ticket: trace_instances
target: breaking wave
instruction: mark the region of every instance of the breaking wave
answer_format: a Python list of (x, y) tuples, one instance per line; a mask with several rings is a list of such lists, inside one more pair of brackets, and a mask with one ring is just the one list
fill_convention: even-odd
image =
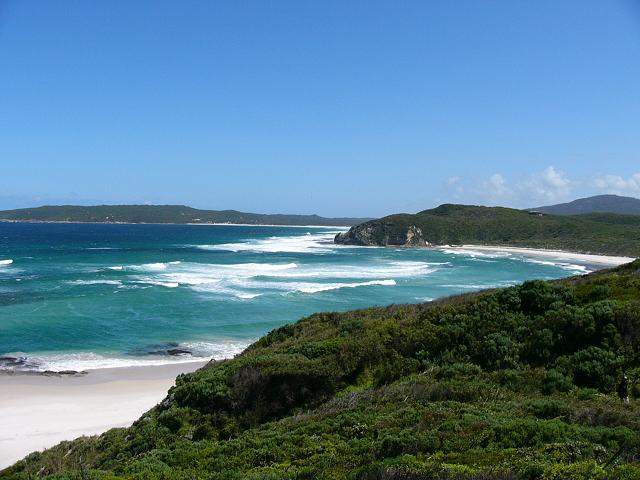
[(518, 252), (483, 252), (471, 249), (458, 248), (454, 249), (445, 249), (440, 250), (444, 253), (469, 257), (475, 261), (490, 262), (496, 261), (487, 259), (508, 259), (541, 265), (555, 267), (577, 273), (586, 274), (594, 271), (583, 265), (575, 264), (557, 259), (544, 260), (536, 257), (533, 252), (529, 255)]
[(440, 250), (444, 253), (456, 255), (468, 256), (473, 258), (477, 257), (486, 258), (507, 258), (511, 256), (511, 254), (507, 252), (494, 252), (488, 253), (475, 250), (471, 249), (463, 249), (461, 248), (451, 249), (444, 248)]
[(100, 284), (109, 285), (122, 285), (122, 282), (119, 280), (106, 280), (97, 279), (93, 280), (78, 280), (68, 281), (67, 284), (78, 285), (96, 285)]
[(339, 247), (332, 242), (336, 234), (343, 230), (328, 232), (324, 232), (320, 234), (313, 234), (290, 236), (274, 236), (263, 239), (250, 239), (240, 242), (220, 244), (200, 245), (192, 245), (193, 247), (205, 250), (240, 252), (269, 253), (278, 253), (282, 252), (291, 253), (311, 253), (320, 254), (331, 253)]
[(217, 342), (186, 342), (177, 344), (177, 348), (191, 353), (184, 355), (160, 355), (134, 356), (110, 355), (91, 352), (69, 353), (57, 353), (28, 356), (22, 353), (10, 353), (0, 356), (0, 371), (44, 372), (49, 371), (53, 372), (72, 371), (78, 372), (97, 369), (163, 365), (201, 361), (212, 359), (219, 360), (230, 358), (242, 352), (250, 343), (249, 341), (241, 341), (230, 340)]
[(557, 267), (574, 272), (584, 274), (590, 273), (593, 271), (583, 265), (574, 264), (566, 262), (545, 260), (536, 259), (528, 257), (522, 257), (522, 261), (536, 264)]
[(303, 293), (315, 293), (346, 288), (354, 288), (366, 286), (395, 286), (397, 281), (390, 279), (384, 280), (376, 280), (363, 282), (345, 283), (329, 283), (325, 284), (307, 283), (284, 284), (288, 289)]
[[(134, 265), (122, 268), (127, 271), (145, 273), (129, 276), (132, 283), (175, 288), (180, 286), (189, 288), (197, 292), (223, 295), (237, 299), (250, 300), (269, 292), (279, 293), (284, 292), (316, 293), (344, 288), (353, 288), (367, 286), (389, 286), (397, 284), (394, 278), (402, 278), (428, 275), (449, 262), (392, 261), (377, 265), (325, 265), (289, 263), (255, 263), (233, 264), (175, 263)], [(335, 282), (344, 279), (353, 280), (349, 282)], [(157, 267), (162, 264), (164, 268)]]

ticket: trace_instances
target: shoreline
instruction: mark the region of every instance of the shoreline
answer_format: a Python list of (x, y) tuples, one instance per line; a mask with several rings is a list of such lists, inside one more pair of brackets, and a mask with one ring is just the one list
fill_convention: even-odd
[(467, 244), (456, 246), (441, 246), (433, 247), (439, 250), (473, 250), (481, 252), (513, 253), (538, 257), (543, 257), (584, 263), (590, 265), (599, 265), (604, 268), (617, 266), (634, 261), (633, 257), (581, 253), (562, 250), (543, 249), (524, 247), (500, 246), (480, 245)]
[(129, 426), (145, 412), (160, 402), (174, 382), (177, 375), (194, 371), (208, 363), (208, 360), (161, 365), (107, 368), (90, 370), (84, 375), (0, 375), (0, 416), (2, 423), (0, 434), (0, 470), (20, 460), (29, 453), (51, 447), (64, 440), (71, 440), (80, 436), (100, 434), (112, 428)]

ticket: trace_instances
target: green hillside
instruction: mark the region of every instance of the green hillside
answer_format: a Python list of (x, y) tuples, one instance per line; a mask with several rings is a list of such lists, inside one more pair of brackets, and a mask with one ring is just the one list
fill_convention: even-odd
[[(166, 398), (129, 428), (112, 430), (100, 436), (65, 442), (43, 453), (35, 453), (0, 474), (3, 479), (47, 478), (54, 479), (353, 479), (364, 480), (473, 479), (640, 479), (640, 403), (623, 404), (614, 392), (624, 370), (634, 379), (640, 374), (640, 260), (619, 268), (554, 282), (530, 281), (520, 286), (445, 299), (433, 303), (375, 308), (344, 313), (319, 313), (271, 332), (232, 360), (214, 362), (192, 374), (179, 376)], [(632, 397), (640, 394), (633, 386)]]
[(497, 245), (569, 250), (579, 252), (640, 257), (640, 216), (599, 213), (571, 216), (539, 215), (524, 211), (500, 207), (491, 207), (445, 204), (434, 209), (422, 211), (416, 214), (398, 214), (371, 221), (352, 227), (349, 231), (336, 237), (336, 243), (363, 245), (439, 245), (474, 244)]
[(312, 215), (255, 214), (229, 210), (220, 211), (210, 210), (202, 210), (180, 205), (112, 205), (84, 206), (62, 205), (0, 211), (0, 220), (13, 221), (48, 222), (141, 223), (228, 223), (251, 224), (288, 225), (323, 225), (350, 226), (361, 222), (367, 219), (349, 218), (328, 218)]

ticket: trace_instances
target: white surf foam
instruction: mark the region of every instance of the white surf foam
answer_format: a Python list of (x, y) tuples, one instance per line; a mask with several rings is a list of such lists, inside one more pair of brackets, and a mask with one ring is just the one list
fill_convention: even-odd
[(251, 339), (242, 341), (234, 340), (227, 340), (216, 342), (211, 342), (197, 341), (180, 343), (177, 348), (183, 348), (192, 352), (194, 356), (199, 357), (213, 358), (217, 360), (221, 359), (230, 358), (240, 353), (256, 339)]
[(383, 280), (375, 280), (362, 282), (326, 283), (298, 282), (278, 282), (264, 283), (262, 288), (268, 288), (276, 290), (283, 290), (287, 292), (294, 292), (307, 293), (311, 294), (340, 289), (345, 288), (354, 288), (370, 286), (396, 286), (396, 281), (392, 279), (385, 279)]
[(241, 242), (221, 244), (203, 245), (194, 245), (194, 247), (206, 250), (218, 250), (236, 252), (277, 253), (281, 252), (294, 253), (309, 253), (322, 254), (334, 252), (337, 247), (333, 242), (335, 235), (341, 231), (333, 231), (316, 234), (312, 234), (308, 231), (306, 235), (269, 237), (264, 239), (248, 239)]
[(224, 296), (226, 300), (236, 299), (245, 300), (249, 300), (261, 296), (263, 293), (251, 293), (244, 290), (224, 286), (222, 285), (211, 282), (190, 286), (193, 291), (201, 293), (206, 293)]
[[(262, 293), (252, 291), (252, 285), (248, 284), (246, 280), (259, 276), (269, 276), (285, 270), (298, 269), (297, 263), (275, 264), (268, 263), (264, 264), (257, 263), (235, 264), (207, 264), (170, 262), (166, 264), (164, 269), (147, 269), (147, 275), (132, 276), (132, 282), (176, 288), (180, 285), (188, 287), (198, 292), (213, 293), (224, 295), (246, 300), (258, 297)], [(158, 272), (153, 276), (149, 275), (152, 271)], [(136, 266), (132, 266), (130, 270), (137, 270)]]
[(137, 277), (140, 279), (134, 281), (134, 283), (150, 285), (160, 286), (168, 288), (175, 288), (179, 287), (179, 282), (162, 281), (153, 279), (154, 278)]
[(3, 259), (1, 260), (0, 261), (0, 266), (4, 266), (9, 265), (13, 263), (13, 259)]
[(500, 288), (507, 287), (515, 285), (520, 282), (513, 280), (515, 281), (505, 281), (494, 283), (481, 283), (459, 284), (442, 284), (437, 286), (444, 288), (449, 288), (469, 290), (477, 290), (495, 288)]
[(261, 293), (235, 293), (235, 295), (237, 298), (244, 299), (252, 299), (258, 297), (262, 295)]
[(78, 353), (48, 354), (29, 356), (21, 352), (5, 354), (14, 357), (25, 357), (28, 366), (12, 368), (6, 367), (5, 370), (24, 370), (41, 372), (48, 371), (58, 372), (67, 370), (82, 371), (109, 368), (119, 368), (139, 366), (153, 366), (213, 359), (220, 360), (233, 357), (241, 352), (249, 345), (250, 341), (223, 340), (218, 342), (187, 342), (178, 344), (177, 348), (189, 350), (193, 355), (168, 356), (150, 355), (145, 357), (108, 355), (89, 352)]
[(95, 285), (99, 284), (110, 285), (122, 285), (122, 282), (119, 280), (97, 279), (93, 280), (76, 280), (65, 282), (73, 285)]
[(506, 258), (511, 256), (511, 254), (507, 252), (496, 252), (488, 253), (470, 249), (464, 249), (460, 248), (450, 249), (444, 248), (440, 250), (444, 253), (456, 255), (467, 256), (474, 258), (476, 257), (491, 258)]
[(153, 272), (166, 270), (170, 265), (180, 264), (180, 262), (175, 262), (159, 262), (149, 263), (138, 265), (128, 265), (124, 266), (120, 265), (115, 266), (111, 266), (105, 267), (108, 269), (118, 271), (140, 271), (145, 272), (149, 271)]
[(376, 280), (364, 282), (346, 283), (324, 284), (313, 284), (303, 287), (297, 287), (297, 290), (303, 293), (314, 293), (345, 288), (355, 288), (369, 286), (396, 286), (396, 281), (392, 279), (386, 279), (384, 280)]
[(447, 263), (440, 263), (413, 261), (393, 261), (374, 265), (353, 265), (331, 266), (321, 266), (309, 265), (299, 271), (293, 272), (285, 272), (277, 274), (278, 277), (307, 277), (324, 279), (331, 278), (368, 278), (391, 277), (401, 278), (427, 275), (436, 271)]
[(449, 249), (441, 249), (443, 253), (466, 256), (471, 258), (476, 261), (491, 262), (489, 259), (508, 258), (529, 263), (552, 266), (564, 269), (569, 271), (586, 274), (593, 271), (584, 265), (570, 263), (559, 259), (544, 260), (537, 258), (533, 252), (531, 255), (524, 255), (520, 253), (504, 252), (487, 252), (461, 248)]
[[(312, 293), (323, 291), (371, 285), (390, 285), (394, 278), (402, 278), (428, 275), (449, 262), (389, 261), (381, 264), (357, 265), (341, 265), (282, 263), (205, 264), (188, 262), (184, 263), (174, 262), (125, 266), (125, 270), (139, 272), (144, 271), (145, 275), (135, 275), (128, 277), (132, 283), (171, 287), (184, 286), (198, 292), (224, 295), (230, 298), (249, 300), (260, 296), (266, 291), (282, 291)], [(351, 282), (335, 282), (343, 279)]]
[(592, 270), (583, 265), (574, 264), (566, 262), (560, 261), (556, 261), (544, 260), (528, 257), (522, 257), (521, 260), (528, 263), (532, 263), (541, 265), (545, 265), (557, 267), (574, 272), (585, 274), (593, 272)]
[(144, 264), (136, 268), (138, 268), (144, 270), (166, 270), (168, 263), (150, 263), (148, 264)]

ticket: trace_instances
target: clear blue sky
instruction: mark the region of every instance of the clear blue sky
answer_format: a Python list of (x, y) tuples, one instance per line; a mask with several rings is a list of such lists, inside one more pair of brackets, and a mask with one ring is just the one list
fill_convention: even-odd
[(337, 1), (76, 1), (24, 2), (0, 0), (0, 209), (48, 203), (180, 203), (206, 208), (369, 216), (424, 209), (446, 201), (531, 206), (607, 191), (640, 196), (640, 4), (637, 0)]

